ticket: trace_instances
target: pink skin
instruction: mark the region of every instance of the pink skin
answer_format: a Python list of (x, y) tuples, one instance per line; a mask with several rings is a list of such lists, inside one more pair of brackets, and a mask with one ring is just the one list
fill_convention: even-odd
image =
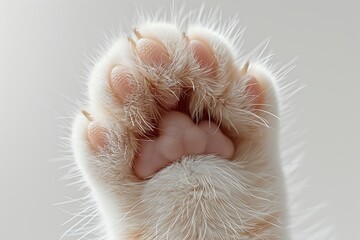
[(247, 89), (254, 98), (253, 103), (254, 101), (254, 108), (256, 109), (260, 109), (261, 105), (264, 101), (264, 93), (263, 95), (264, 88), (261, 83), (261, 82), (256, 79), (252, 76), (250, 76), (250, 78), (247, 83)]
[(146, 38), (140, 38), (136, 43), (136, 50), (142, 62), (150, 66), (155, 67), (165, 67), (170, 63), (170, 59), (169, 55), (167, 51), (162, 44), (155, 40)]
[[(207, 121), (202, 121), (196, 125), (189, 116), (183, 113), (175, 111), (170, 111), (164, 114), (158, 125), (159, 135), (157, 138), (149, 140), (141, 140), (140, 144), (139, 155), (135, 160), (133, 169), (136, 176), (142, 179), (148, 178), (170, 164), (178, 160), (184, 155), (209, 154), (216, 154), (221, 157), (227, 159), (232, 159), (235, 149), (233, 142), (226, 136), (221, 131), (215, 123)], [(143, 63), (153, 67), (161, 67), (166, 68), (170, 62), (170, 57), (164, 46), (159, 42), (155, 40), (146, 38), (140, 38), (136, 43), (135, 49)], [(194, 39), (189, 41), (190, 46), (193, 50), (197, 61), (200, 67), (207, 71), (206, 75), (210, 77), (216, 77), (217, 63), (213, 54), (209, 46), (205, 43)], [(127, 96), (132, 94), (134, 90), (129, 82), (130, 77), (126, 72), (126, 70), (119, 67), (114, 67), (110, 77), (109, 86), (114, 95), (122, 104), (126, 100)], [(88, 132), (89, 143), (96, 152), (106, 147), (106, 130), (100, 124), (89, 119)], [(263, 86), (252, 76), (248, 83), (247, 89), (254, 97), (255, 103), (259, 105), (263, 101), (262, 96)], [(178, 99), (176, 96), (170, 96), (166, 98), (166, 103), (170, 109), (177, 105)]]
[(117, 66), (112, 69), (111, 76), (110, 86), (114, 95), (122, 102), (124, 102), (127, 96), (131, 94), (133, 91), (133, 89), (129, 82), (130, 77), (121, 67)]
[(201, 68), (206, 70), (207, 71), (205, 75), (211, 77), (215, 77), (216, 75), (217, 62), (216, 61), (209, 46), (201, 41), (193, 39), (194, 40), (190, 40), (190, 46), (193, 50), (196, 57), (196, 59), (198, 63)]
[(88, 135), (89, 141), (92, 147), (95, 151), (97, 151), (103, 148), (105, 148), (107, 143), (106, 138), (106, 132), (105, 128), (101, 127), (97, 122), (90, 122), (88, 126)]
[(153, 140), (141, 140), (140, 154), (139, 158), (135, 160), (134, 169), (135, 174), (140, 178), (147, 178), (173, 162), (177, 161), (184, 155), (209, 154), (216, 154), (227, 159), (231, 159), (234, 153), (234, 146), (231, 140), (222, 133), (213, 122), (203, 121), (197, 125), (192, 121), (190, 117), (182, 113), (174, 111), (170, 111), (164, 115), (162, 120), (159, 123), (159, 128), (160, 132), (159, 137)]

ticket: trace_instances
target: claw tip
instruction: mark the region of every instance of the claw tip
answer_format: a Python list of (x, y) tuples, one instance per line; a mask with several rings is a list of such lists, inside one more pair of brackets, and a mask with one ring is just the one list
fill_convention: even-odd
[(87, 111), (83, 110), (82, 109), (82, 113), (89, 121), (93, 121), (93, 119), (89, 113)]
[(143, 38), (142, 34), (135, 28), (134, 27), (133, 31), (136, 37), (139, 39)]

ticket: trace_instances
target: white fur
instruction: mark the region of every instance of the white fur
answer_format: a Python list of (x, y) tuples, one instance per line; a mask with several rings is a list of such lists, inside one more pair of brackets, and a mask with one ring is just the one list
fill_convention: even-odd
[[(201, 21), (191, 24), (175, 20), (169, 22), (144, 20), (136, 26), (141, 35), (159, 39), (169, 51), (173, 59), (173, 66), (159, 74), (144, 66), (134, 52), (125, 36), (119, 37), (108, 51), (96, 64), (89, 78), (88, 87), (89, 103), (84, 108), (97, 121), (109, 129), (110, 151), (95, 153), (89, 146), (87, 131), (88, 120), (79, 113), (73, 125), (72, 144), (75, 158), (97, 204), (101, 217), (100, 227), (104, 229), (107, 235), (100, 238), (111, 240), (136, 239), (290, 239), (290, 231), (288, 207), (279, 143), (282, 114), (278, 109), (283, 109), (279, 104), (280, 89), (277, 79), (283, 76), (270, 70), (268, 62), (269, 58), (246, 59), (238, 54), (237, 46), (241, 32), (236, 30), (236, 25), (220, 26), (212, 25)], [(158, 87), (160, 92), (168, 95), (168, 85), (192, 84), (194, 88), (189, 106), (193, 119), (199, 119), (204, 109), (208, 111), (213, 118), (219, 122), (227, 134), (235, 139), (236, 153), (232, 161), (222, 159), (214, 155), (184, 156), (180, 161), (165, 168), (156, 174), (149, 180), (141, 181), (132, 174), (131, 164), (137, 149), (137, 136), (129, 128), (140, 132), (154, 128), (150, 120), (159, 117), (160, 113), (148, 88), (145, 79), (157, 79), (160, 83)], [(203, 71), (197, 67), (194, 56), (184, 43), (181, 32), (201, 38), (209, 44), (219, 62), (220, 72), (215, 82), (203, 76)], [(119, 65), (130, 70), (138, 90), (129, 104), (121, 105), (114, 98), (108, 88), (108, 81), (111, 69)], [(249, 73), (265, 84), (265, 103), (261, 106), (262, 112), (253, 110), (251, 99), (245, 90), (246, 79), (236, 71), (243, 66), (250, 59)]]

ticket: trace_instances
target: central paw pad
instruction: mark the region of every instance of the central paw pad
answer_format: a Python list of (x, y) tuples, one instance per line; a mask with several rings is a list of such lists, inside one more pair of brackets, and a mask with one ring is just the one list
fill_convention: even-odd
[(234, 150), (234, 146), (230, 139), (224, 135), (221, 131), (213, 122), (203, 121), (196, 126), (189, 116), (179, 112), (172, 111), (165, 114), (165, 115), (159, 124), (159, 136), (154, 140), (142, 140), (140, 150), (140, 156), (136, 161), (134, 167), (135, 174), (141, 178), (147, 178), (171, 163), (177, 161), (184, 155), (213, 154), (218, 154), (221, 158), (229, 159), (233, 156)]

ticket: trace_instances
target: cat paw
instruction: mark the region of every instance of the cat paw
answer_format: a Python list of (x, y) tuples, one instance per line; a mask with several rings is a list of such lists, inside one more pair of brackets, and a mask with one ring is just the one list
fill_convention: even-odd
[[(258, 236), (275, 236), (276, 222), (284, 216), (281, 187), (274, 177), (281, 177), (277, 164), (277, 113), (276, 86), (270, 73), (262, 66), (246, 61), (237, 66), (230, 44), (218, 33), (203, 27), (190, 27), (185, 34), (172, 25), (161, 23), (151, 23), (138, 27), (129, 38), (120, 38), (94, 68), (88, 86), (89, 105), (76, 118), (73, 129), (73, 146), (76, 159), (103, 210), (113, 236), (140, 236), (144, 239), (155, 238), (165, 239), (163, 234), (170, 234), (169, 239), (201, 239), (207, 236), (213, 239), (222, 239), (221, 234), (227, 239)], [(186, 230), (187, 222), (192, 219), (197, 223)], [(201, 204), (202, 208), (188, 205), (196, 202)]]

